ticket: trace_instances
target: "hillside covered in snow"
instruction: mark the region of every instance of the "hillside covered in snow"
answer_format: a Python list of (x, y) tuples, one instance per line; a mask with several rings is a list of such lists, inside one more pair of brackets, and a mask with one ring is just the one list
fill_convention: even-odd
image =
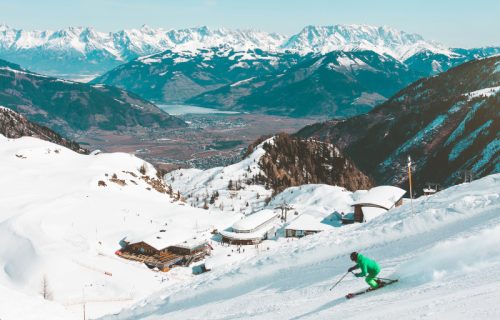
[(369, 177), (365, 175), (348, 159), (343, 156), (335, 146), (317, 141), (299, 139), (286, 134), (279, 134), (267, 139), (259, 139), (249, 147), (245, 156), (240, 162), (224, 167), (217, 167), (206, 170), (194, 169), (181, 169), (173, 171), (165, 175), (165, 182), (169, 184), (185, 198), (187, 203), (193, 206), (207, 209), (250, 214), (263, 209), (277, 195), (291, 187), (295, 187), (307, 184), (324, 184), (337, 186), (341, 189), (352, 191), (370, 188), (373, 184)]
[[(338, 228), (291, 242), (285, 242), (282, 246), (263, 252), (256, 258), (214, 270), (185, 283), (180, 283), (152, 295), (131, 308), (102, 319), (159, 319), (172, 318), (195, 319), (267, 319), (276, 317), (290, 319), (323, 319), (327, 318), (358, 319), (388, 319), (417, 318), (440, 319), (494, 319), (500, 317), (500, 309), (497, 302), (500, 298), (500, 290), (497, 279), (500, 275), (500, 250), (498, 244), (500, 240), (500, 174), (495, 174), (473, 182), (452, 187), (432, 196), (415, 200), (412, 207), (407, 204), (367, 223)], [(355, 250), (377, 260), (382, 268), (380, 277), (399, 279), (399, 282), (388, 287), (348, 300), (343, 296), (368, 286), (361, 280), (350, 275), (331, 292), (330, 287), (344, 275), (352, 263), (349, 259), (350, 252)]]
[[(187, 283), (196, 277), (195, 271), (204, 260), (192, 266), (174, 268), (167, 273), (152, 270), (143, 263), (121, 258), (117, 252), (128, 242), (150, 241), (174, 244), (194, 239), (206, 241), (211, 244), (212, 252), (206, 260), (218, 269), (253, 259), (264, 251), (280, 247), (289, 242), (283, 238), (283, 228), (306, 212), (315, 223), (323, 221), (325, 230), (341, 226), (338, 215), (351, 210), (351, 203), (360, 195), (341, 187), (322, 184), (312, 184), (287, 188), (273, 197), (273, 189), (265, 184), (252, 184), (243, 179), (253, 173), (263, 175), (258, 163), (267, 154), (263, 146), (254, 147), (249, 157), (232, 166), (199, 172), (195, 169), (183, 170), (167, 176), (164, 183), (153, 166), (130, 154), (93, 152), (89, 155), (79, 154), (62, 146), (33, 137), (10, 139), (0, 135), (0, 173), (2, 177), (0, 209), (0, 239), (3, 245), (0, 249), (0, 319), (37, 319), (36, 309), (41, 315), (58, 319), (79, 319), (84, 303), (90, 319), (116, 312), (163, 288), (171, 287), (176, 283)], [(222, 246), (216, 230), (225, 230), (248, 215), (265, 210), (280, 214), (278, 207), (284, 202), (293, 207), (287, 219), (275, 222), (277, 237), (256, 248), (250, 247), (235, 254), (234, 247)], [(333, 157), (325, 162), (342, 160), (334, 149), (328, 148)], [(318, 143), (310, 145), (316, 147), (327, 144)], [(342, 163), (353, 169), (344, 159)], [(207, 191), (210, 197), (203, 198)]]
[[(87, 303), (87, 316), (94, 318), (109, 312), (115, 312), (152, 292), (177, 281), (192, 277), (192, 270), (188, 268), (179, 268), (167, 274), (160, 274), (152, 271), (143, 264), (119, 258), (114, 252), (121, 247), (120, 242), (125, 238), (144, 238), (164, 229), (172, 242), (181, 242), (191, 238), (210, 239), (210, 230), (230, 225), (241, 216), (216, 213), (207, 214), (205, 210), (188, 207), (169, 195), (167, 188), (156, 175), (156, 171), (151, 165), (132, 155), (123, 153), (82, 155), (58, 145), (32, 137), (8, 139), (0, 135), (0, 173), (2, 180), (0, 187), (0, 241), (0, 319), (80, 319), (83, 303)], [(45, 279), (51, 297), (46, 303), (41, 296), (43, 279)]]

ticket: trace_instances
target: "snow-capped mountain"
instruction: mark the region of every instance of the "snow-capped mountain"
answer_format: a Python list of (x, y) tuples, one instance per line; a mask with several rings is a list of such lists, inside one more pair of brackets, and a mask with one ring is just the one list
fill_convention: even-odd
[(280, 48), (302, 52), (316, 52), (325, 53), (333, 51), (349, 51), (368, 50), (376, 52), (380, 54), (386, 54), (400, 60), (404, 60), (416, 53), (424, 49), (432, 52), (450, 55), (454, 55), (451, 51), (442, 45), (424, 40), (419, 34), (411, 34), (388, 27), (378, 27), (366, 25), (334, 25), (332, 26), (307, 26), (297, 34), (290, 37), (287, 41), (282, 44)]
[(181, 103), (202, 93), (216, 89), (222, 86), (237, 83), (249, 79), (282, 72), (305, 58), (298, 54), (288, 54), (264, 51), (259, 49), (236, 50), (227, 44), (216, 47), (196, 49), (188, 51), (179, 51), (167, 50), (158, 54), (141, 57), (120, 66), (91, 81), (91, 83), (101, 83), (115, 86), (135, 93), (147, 99), (169, 103)]
[(465, 63), (433, 77), (417, 81), (399, 92), (387, 101), (368, 113), (342, 122), (328, 122), (312, 125), (301, 130), (298, 135), (305, 138), (310, 137), (333, 142), (341, 148), (362, 170), (370, 175), (380, 184), (398, 184), (406, 187), (407, 175), (406, 170), (407, 156), (411, 155), (416, 166), (413, 179), (419, 190), (427, 182), (436, 182), (445, 185), (451, 185), (463, 180), (463, 175), (466, 170), (471, 171), (475, 178), (498, 172), (500, 168), (500, 115), (498, 111), (500, 104), (500, 55)]
[(137, 57), (162, 52), (166, 50), (183, 51), (191, 51), (225, 45), (237, 50), (259, 49), (273, 52), (294, 51), (304, 54), (315, 52), (324, 53), (336, 50), (348, 51), (363, 50), (370, 50), (402, 60), (423, 49), (442, 54), (453, 55), (451, 51), (440, 45), (424, 40), (420, 35), (410, 34), (387, 27), (376, 27), (360, 25), (308, 26), (298, 33), (289, 37), (280, 34), (251, 30), (231, 30), (223, 28), (212, 29), (203, 27), (169, 30), (144, 26), (139, 29), (122, 30), (117, 32), (102, 32), (86, 27), (71, 27), (59, 30), (29, 31), (12, 28), (3, 24), (0, 28), (0, 58), (12, 61), (38, 72), (66, 77), (77, 74), (98, 74)]
[(137, 57), (158, 53), (169, 49), (181, 51), (227, 45), (239, 50), (245, 50), (249, 48), (261, 48), (266, 50), (276, 48), (285, 40), (284, 36), (274, 33), (251, 30), (210, 29), (206, 27), (201, 27), (173, 30), (156, 29), (144, 26), (139, 29), (122, 30), (117, 32), (99, 32), (92, 28), (78, 27), (70, 27), (62, 30), (28, 31), (17, 29), (4, 25), (0, 25), (0, 57), (20, 64), (27, 68), (38, 72), (55, 75), (74, 74), (98, 74)]
[(344, 117), (353, 116), (370, 111), (374, 107), (412, 82), (420, 78), (424, 75), (411, 69), (397, 59), (371, 51), (334, 51), (324, 54), (313, 54), (306, 56), (300, 61), (282, 72), (278, 72), (258, 77), (254, 77), (224, 86), (218, 89), (203, 93), (187, 101), (191, 104), (251, 112), (258, 112), (298, 117), (311, 116)]

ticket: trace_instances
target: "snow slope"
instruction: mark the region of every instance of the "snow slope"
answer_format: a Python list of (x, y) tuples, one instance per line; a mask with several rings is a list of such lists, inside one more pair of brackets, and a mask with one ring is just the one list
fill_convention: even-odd
[[(181, 242), (194, 236), (210, 239), (209, 231), (213, 228), (225, 228), (238, 219), (238, 215), (212, 213), (180, 204), (166, 194), (157, 191), (141, 177), (140, 166), (145, 165), (147, 177), (154, 178), (157, 171), (150, 165), (132, 155), (123, 153), (88, 155), (82, 155), (55, 144), (30, 137), (9, 140), (0, 134), (0, 244), (0, 319), (66, 319), (81, 318), (82, 300), (87, 302), (87, 315), (93, 318), (122, 308), (160, 288), (193, 276), (191, 268), (178, 268), (167, 274), (154, 273), (142, 264), (117, 257), (114, 253), (120, 246), (120, 240), (126, 237), (142, 238), (163, 229), (174, 242)], [(53, 302), (42, 301), (40, 293), (43, 276), (47, 278), (49, 289), (53, 296)], [(98, 186), (99, 181), (105, 182), (106, 186)]]
[[(255, 259), (204, 274), (189, 282), (172, 286), (153, 295), (129, 309), (102, 319), (268, 319), (272, 318), (293, 319), (325, 319), (329, 318), (358, 319), (492, 319), (500, 318), (500, 286), (498, 282), (500, 272), (500, 173), (473, 182), (452, 187), (427, 198), (420, 198), (413, 203), (414, 214), (408, 204), (364, 224), (355, 224), (285, 243), (280, 247), (262, 253)], [(382, 267), (381, 277), (401, 279), (399, 283), (351, 300), (343, 298), (346, 293), (365, 288), (366, 283), (349, 275), (334, 291), (329, 291), (330, 286), (345, 273), (352, 264), (347, 257), (354, 249), (378, 260)]]
[[(164, 180), (172, 186), (175, 190), (179, 190), (189, 204), (196, 207), (202, 207), (206, 204), (213, 211), (220, 211), (239, 212), (247, 214), (263, 209), (265, 205), (265, 199), (271, 196), (272, 190), (266, 188), (260, 184), (254, 184), (248, 181), (252, 177), (263, 173), (259, 165), (260, 158), (266, 153), (262, 146), (268, 139), (260, 144), (248, 157), (237, 163), (224, 167), (216, 167), (208, 170), (192, 169), (181, 169), (173, 171), (165, 175)], [(217, 191), (219, 195), (214, 199), (214, 203), (210, 203), (210, 197)]]

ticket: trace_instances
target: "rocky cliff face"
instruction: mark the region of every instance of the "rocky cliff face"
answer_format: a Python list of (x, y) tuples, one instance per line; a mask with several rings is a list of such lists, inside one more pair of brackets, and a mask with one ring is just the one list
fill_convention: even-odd
[[(369, 189), (373, 184), (372, 180), (363, 173), (332, 144), (309, 139), (305, 140), (282, 133), (277, 135), (270, 141), (263, 144), (264, 154), (258, 162), (263, 174), (256, 176), (257, 181), (272, 189), (275, 194), (281, 192), (289, 187), (307, 184), (325, 184), (341, 186), (348, 190)], [(260, 139), (248, 148), (247, 154), (251, 152), (256, 145), (260, 144), (264, 140)]]

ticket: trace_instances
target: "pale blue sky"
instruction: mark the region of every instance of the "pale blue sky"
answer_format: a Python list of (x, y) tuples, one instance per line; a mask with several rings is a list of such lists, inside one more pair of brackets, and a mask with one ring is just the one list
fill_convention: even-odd
[(438, 41), (449, 46), (470, 47), (493, 45), (500, 45), (500, 0), (417, 0), (411, 1), (397, 0), (202, 0), (5, 0), (0, 0), (0, 21), (14, 27), (29, 29), (56, 29), (68, 26), (92, 26), (101, 31), (114, 31), (125, 28), (139, 28), (143, 23), (153, 27), (178, 28), (205, 25), (212, 27), (250, 28), (287, 34), (297, 33), (305, 25), (358, 24), (386, 25), (412, 33), (419, 33), (427, 39)]

